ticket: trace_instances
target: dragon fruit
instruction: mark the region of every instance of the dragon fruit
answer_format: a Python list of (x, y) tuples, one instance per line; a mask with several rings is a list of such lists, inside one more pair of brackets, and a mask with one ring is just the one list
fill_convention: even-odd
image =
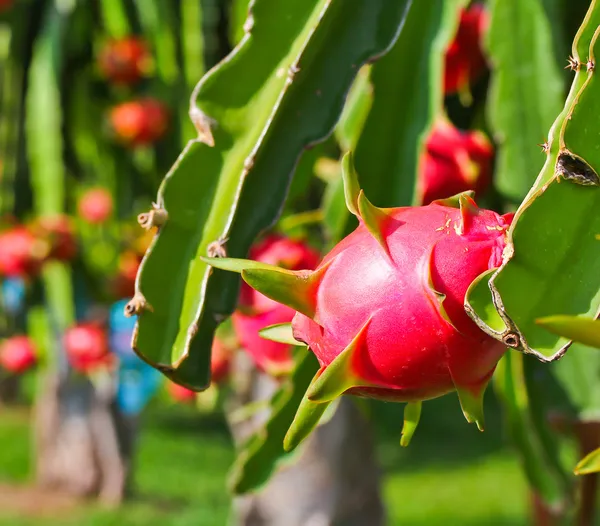
[(462, 10), (458, 30), (446, 53), (445, 63), (444, 89), (446, 94), (461, 93), (468, 93), (469, 85), (479, 77), (486, 70), (486, 61), (482, 51), (481, 42), (488, 23), (488, 13), (483, 5), (475, 3), (470, 8)]
[(478, 131), (460, 131), (445, 118), (436, 123), (426, 143), (426, 149), (422, 162), (422, 167), (417, 185), (418, 199), (421, 204), (428, 204), (435, 200), (449, 197), (465, 191), (472, 190), (478, 194), (485, 191), (491, 181), (493, 151), (493, 146), (483, 133)]
[[(291, 321), (295, 313), (294, 309), (273, 300), (254, 290), (244, 283), (240, 293), (239, 307), (232, 317), (233, 326), (241, 345), (250, 355), (260, 369), (274, 376), (278, 376), (289, 372), (293, 364), (290, 346), (282, 343), (266, 340), (260, 337), (259, 331), (268, 326), (284, 323)], [(302, 242), (276, 235), (269, 235), (250, 250), (250, 258), (267, 264), (278, 265), (290, 270), (315, 268), (319, 261), (319, 254)]]
[(87, 373), (104, 366), (112, 366), (114, 357), (109, 350), (108, 337), (104, 329), (98, 325), (93, 323), (81, 323), (66, 330), (64, 337), (64, 344), (67, 356), (72, 367), (76, 370), (83, 373)]
[(21, 335), (14, 336), (2, 342), (0, 346), (0, 365), (6, 370), (15, 374), (21, 374), (29, 370), (37, 363), (36, 352), (32, 340), (26, 336)]
[(48, 243), (35, 236), (30, 229), (19, 225), (0, 233), (0, 275), (10, 277), (29, 277), (36, 274), (40, 269), (44, 261), (48, 256), (50, 252), (50, 247)]
[[(310, 385), (291, 429), (301, 429), (303, 419), (313, 428), (315, 411), (322, 414), (328, 403), (344, 393), (407, 403), (402, 444), (407, 445), (419, 419), (422, 401), (457, 391), (465, 417), (483, 430), (483, 393), (506, 346), (483, 333), (467, 315), (463, 306), (468, 287), (479, 275), (501, 264), (507, 231), (512, 217), (479, 208), (467, 193), (426, 206), (383, 209), (373, 206), (359, 188), (350, 157), (346, 156), (343, 163), (347, 206), (360, 222), (358, 228), (334, 247), (315, 270), (292, 271), (257, 262), (241, 260), (207, 259), (213, 266), (241, 272), (245, 281), (266, 295), (296, 310), (292, 325), (294, 338), (308, 345), (322, 366)], [(297, 442), (293, 438), (285, 443), (290, 450)], [(302, 439), (310, 429), (299, 432)]]
[(231, 367), (232, 350), (230, 349), (228, 345), (219, 338), (215, 336), (213, 343), (211, 353), (211, 382), (217, 384), (225, 383), (229, 375)]
[(148, 46), (144, 40), (136, 37), (129, 37), (110, 41), (105, 44), (98, 58), (99, 67), (103, 75), (109, 80), (115, 84), (128, 85), (135, 84), (147, 74), (152, 64), (152, 58)]
[(167, 130), (169, 117), (167, 107), (160, 101), (153, 98), (146, 98), (123, 103), (116, 106), (110, 111), (110, 120), (113, 130), (120, 141), (129, 146), (143, 146), (152, 144), (159, 140)]
[(111, 215), (113, 211), (113, 197), (109, 190), (105, 188), (100, 187), (87, 190), (80, 198), (78, 204), (78, 210), (79, 216), (89, 223), (94, 224), (100, 224), (105, 222)]

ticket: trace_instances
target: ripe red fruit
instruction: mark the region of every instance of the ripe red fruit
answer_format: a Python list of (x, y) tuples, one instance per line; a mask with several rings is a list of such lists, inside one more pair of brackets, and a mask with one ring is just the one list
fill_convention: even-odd
[(6, 370), (15, 374), (21, 374), (32, 368), (37, 363), (35, 348), (32, 341), (26, 336), (15, 336), (3, 341), (0, 345), (0, 365)]
[(435, 200), (449, 197), (468, 190), (473, 190), (477, 193), (484, 192), (491, 182), (492, 162), (494, 151), (492, 145), (482, 132), (476, 131), (460, 131), (445, 119), (436, 123), (427, 141), (417, 188), (420, 204), (428, 204)]
[(11, 277), (25, 277), (35, 275), (40, 269), (43, 262), (50, 252), (50, 247), (48, 243), (36, 237), (30, 230), (23, 226), (17, 226), (0, 233), (0, 275)]
[(121, 84), (130, 85), (136, 83), (144, 77), (148, 72), (150, 68), (152, 60), (151, 54), (145, 41), (139, 38), (133, 37), (130, 37), (107, 42), (100, 53), (98, 60), (99, 66), (102, 73), (107, 79), (116, 84)]
[(467, 90), (470, 84), (478, 78), (486, 69), (486, 61), (482, 51), (481, 42), (488, 24), (488, 14), (484, 6), (480, 4), (473, 4), (470, 8), (462, 10), (457, 34), (446, 52), (445, 63), (444, 87), (446, 95)]
[(49, 244), (50, 250), (48, 257), (62, 261), (68, 261), (74, 258), (77, 248), (75, 237), (74, 227), (70, 218), (65, 215), (39, 217), (30, 227), (32, 232), (36, 237), (44, 240)]
[(109, 352), (108, 338), (103, 328), (95, 324), (89, 323), (82, 323), (68, 329), (64, 335), (64, 345), (68, 359), (73, 368), (81, 372), (88, 372), (100, 366), (110, 364), (112, 357)]
[(98, 187), (86, 191), (79, 200), (78, 205), (78, 212), (81, 218), (90, 223), (95, 224), (99, 224), (105, 222), (111, 215), (113, 211), (113, 198), (111, 193), (105, 188)]
[[(295, 313), (294, 309), (273, 300), (254, 290), (247, 285), (243, 283), (240, 295), (239, 308), (232, 316), (233, 326), (241, 345), (250, 355), (260, 369), (275, 376), (288, 372), (293, 364), (290, 345), (284, 344), (263, 339), (258, 333), (262, 329), (268, 326), (291, 321)], [(250, 250), (250, 258), (265, 263), (281, 266), (289, 270), (304, 269), (313, 269), (318, 264), (319, 254), (302, 242), (275, 235), (267, 237)]]
[(322, 365), (306, 394), (284, 446), (290, 450), (304, 437), (330, 402), (344, 393), (407, 403), (403, 444), (407, 444), (416, 426), (421, 408), (421, 402), (456, 390), (467, 420), (483, 427), (483, 392), (506, 348), (503, 344), (481, 331), (465, 312), (464, 301), (468, 288), (481, 274), (501, 264), (511, 215), (501, 216), (492, 211), (480, 209), (467, 194), (425, 206), (382, 209), (371, 204), (359, 188), (355, 172), (347, 155), (343, 162), (346, 200), (349, 209), (360, 221), (358, 228), (335, 246), (314, 271), (304, 270), (292, 272), (272, 266), (259, 267), (243, 260), (210, 259), (213, 266), (242, 272), (244, 280), (264, 293), (296, 310), (292, 325), (294, 338), (307, 344)]
[(166, 106), (156, 99), (148, 98), (135, 101), (128, 102), (118, 105), (111, 110), (110, 117), (111, 124), (118, 138), (126, 144), (133, 146), (146, 145), (152, 144), (162, 137), (166, 131), (168, 123), (168, 112)]
[(185, 387), (175, 383), (169, 381), (167, 385), (167, 389), (169, 393), (173, 400), (177, 402), (184, 403), (192, 403), (196, 398), (197, 393)]

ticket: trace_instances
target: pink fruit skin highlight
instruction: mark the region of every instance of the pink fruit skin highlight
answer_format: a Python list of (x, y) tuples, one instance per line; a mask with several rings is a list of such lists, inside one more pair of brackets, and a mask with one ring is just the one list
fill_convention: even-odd
[[(262, 329), (271, 325), (290, 322), (294, 316), (295, 310), (279, 303), (265, 296), (243, 283), (240, 295), (239, 309), (233, 314), (232, 319), (234, 329), (242, 347), (248, 352), (260, 369), (271, 374), (276, 375), (288, 372), (293, 364), (290, 346), (262, 338), (258, 333)], [(254, 260), (286, 268), (290, 270), (315, 268), (319, 261), (320, 255), (302, 242), (275, 235), (270, 235), (251, 249), (249, 256)]]
[(11, 277), (26, 277), (31, 276), (37, 273), (41, 267), (43, 261), (48, 254), (49, 248), (45, 243), (40, 241), (30, 230), (22, 226), (17, 226), (0, 233), (0, 275)]
[[(478, 394), (486, 384), (505, 349), (502, 344), (483, 333), (465, 313), (463, 304), (467, 288), (478, 275), (500, 264), (511, 216), (501, 216), (491, 211), (477, 209), (469, 197), (469, 210), (463, 210), (434, 203), (428, 206), (385, 210), (390, 217), (380, 226), (391, 258), (363, 224), (336, 246), (324, 259), (318, 268), (328, 264), (316, 293), (315, 321), (300, 313), (295, 314), (292, 325), (295, 337), (310, 347), (323, 367), (328, 366), (359, 334), (352, 358), (352, 375), (361, 381), (349, 393), (398, 401), (416, 401), (438, 397), (460, 386)], [(441, 304), (452, 324), (445, 320), (435, 291), (446, 296)]]
[(106, 334), (103, 328), (97, 325), (90, 323), (82, 323), (68, 329), (65, 333), (64, 338), (64, 345), (69, 361), (74, 369), (83, 372), (88, 372), (93, 369), (100, 366), (109, 364), (113, 356), (109, 353), (108, 340)]
[(25, 336), (14, 336), (4, 341), (0, 346), (0, 365), (6, 370), (15, 374), (20, 374), (24, 373), (33, 367), (37, 361), (35, 348), (31, 340)]
[(479, 194), (485, 191), (491, 182), (492, 166), (494, 151), (493, 146), (483, 133), (476, 131), (462, 131), (453, 126), (449, 121), (444, 119), (437, 122), (432, 131), (427, 141), (418, 184), (419, 201), (423, 204), (428, 204), (435, 200), (449, 197), (468, 190), (472, 190)]
[(112, 195), (106, 188), (94, 188), (85, 192), (80, 199), (78, 205), (78, 210), (80, 217), (89, 223), (96, 224), (100, 224), (104, 222), (111, 216), (113, 209), (113, 200)]

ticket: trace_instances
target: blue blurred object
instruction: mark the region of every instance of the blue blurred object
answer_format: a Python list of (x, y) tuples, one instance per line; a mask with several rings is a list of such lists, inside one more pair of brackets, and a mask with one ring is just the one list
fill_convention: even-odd
[(124, 300), (114, 303), (111, 307), (109, 315), (109, 332), (110, 344), (113, 351), (119, 358), (120, 364), (118, 374), (117, 403), (120, 409), (124, 414), (133, 416), (139, 414), (159, 388), (162, 376), (159, 372), (141, 360), (131, 349), (131, 339), (136, 320), (124, 316), (124, 307), (128, 301)]
[(2, 281), (2, 289), (1, 287), (2, 295), (3, 305), (7, 313), (14, 315), (18, 314), (23, 309), (26, 293), (26, 286), (24, 280), (17, 277), (7, 278)]

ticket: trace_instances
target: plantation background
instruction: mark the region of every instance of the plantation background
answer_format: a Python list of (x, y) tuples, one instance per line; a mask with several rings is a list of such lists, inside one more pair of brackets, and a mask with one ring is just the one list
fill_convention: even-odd
[[(294, 509), (340, 526), (427, 525), (594, 525), (596, 520), (600, 463), (600, 326), (600, 272), (600, 197), (599, 109), (600, 0), (226, 0), (0, 0), (0, 526), (161, 525), (306, 526), (253, 518), (273, 506), (281, 518)], [(434, 242), (427, 262), (427, 290), (438, 303), (428, 349), (406, 350), (407, 368), (414, 354), (445, 349), (445, 370), (454, 391), (425, 403), (403, 398), (406, 386), (394, 386), (403, 404), (346, 396), (328, 401), (349, 388), (379, 389), (347, 369), (323, 368), (290, 331), (292, 312), (306, 307), (289, 290), (306, 292), (308, 280), (296, 270), (315, 269), (320, 259), (361, 222), (381, 245), (388, 207), (445, 207), (461, 221), (437, 226), (434, 235), (480, 250), (467, 231), (478, 210), (473, 201), (499, 222), (484, 225), (481, 240), (497, 242), (468, 291), (459, 293), (458, 312), (481, 339), (481, 353), (502, 342), (495, 373), (474, 378), (466, 358), (461, 385), (449, 364), (458, 332), (443, 302), (455, 297), (435, 288)], [(293, 286), (268, 268), (264, 295), (251, 290), (231, 269), (251, 284), (253, 267), (243, 257), (283, 267)], [(422, 279), (420, 262), (405, 271), (402, 284), (416, 303), (432, 299), (409, 288)], [(307, 439), (296, 451), (287, 451), (284, 438)], [(484, 434), (480, 402), (486, 382)], [(435, 385), (435, 397), (449, 389)]]

